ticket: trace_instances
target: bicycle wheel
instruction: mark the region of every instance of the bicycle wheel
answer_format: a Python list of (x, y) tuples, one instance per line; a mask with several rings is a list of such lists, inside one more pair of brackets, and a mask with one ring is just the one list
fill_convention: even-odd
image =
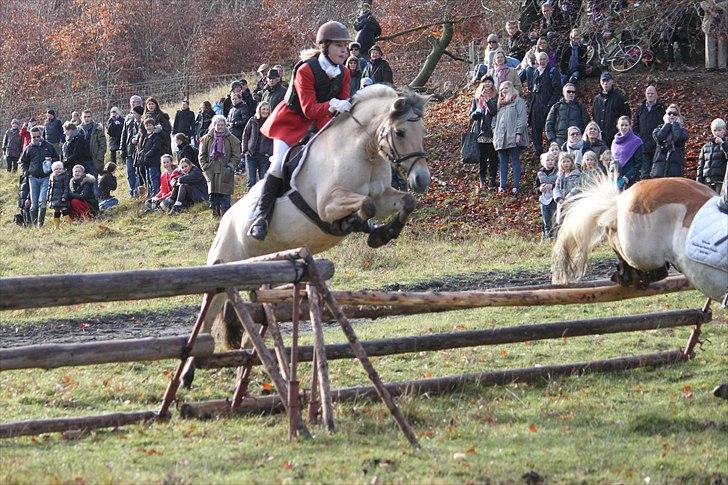
[(635, 44), (624, 46), (618, 51), (614, 53), (614, 57), (611, 61), (611, 66), (614, 71), (621, 72), (625, 72), (629, 71), (637, 66), (642, 58), (643, 53), (641, 47)]

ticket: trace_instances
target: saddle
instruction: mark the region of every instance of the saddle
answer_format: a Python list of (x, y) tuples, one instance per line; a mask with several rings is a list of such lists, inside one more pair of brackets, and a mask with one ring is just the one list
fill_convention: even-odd
[(695, 216), (689, 229), (686, 241), (686, 255), (692, 260), (728, 273), (728, 214), (720, 210), (719, 202), (721, 197), (713, 197), (704, 204)]

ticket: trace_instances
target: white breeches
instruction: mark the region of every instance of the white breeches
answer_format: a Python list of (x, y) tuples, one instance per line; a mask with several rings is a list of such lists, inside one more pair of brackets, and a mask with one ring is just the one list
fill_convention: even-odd
[(283, 141), (278, 139), (273, 139), (273, 153), (270, 159), (271, 164), (267, 172), (278, 178), (283, 178), (283, 164), (284, 158), (289, 148), (289, 145)]

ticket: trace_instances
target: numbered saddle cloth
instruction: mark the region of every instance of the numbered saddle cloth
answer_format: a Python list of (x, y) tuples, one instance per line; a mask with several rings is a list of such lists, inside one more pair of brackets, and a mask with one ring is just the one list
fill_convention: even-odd
[(721, 212), (718, 207), (719, 197), (713, 197), (698, 211), (690, 227), (686, 241), (686, 253), (689, 258), (695, 261), (723, 271), (728, 272), (728, 214)]

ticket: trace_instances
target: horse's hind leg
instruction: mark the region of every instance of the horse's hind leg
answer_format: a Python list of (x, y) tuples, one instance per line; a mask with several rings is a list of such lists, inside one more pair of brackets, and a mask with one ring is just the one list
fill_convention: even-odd
[(386, 244), (390, 241), (398, 237), (416, 206), (416, 200), (411, 194), (399, 191), (392, 188), (388, 188), (375, 201), (378, 213), (385, 213), (398, 212), (393, 220), (372, 230), (368, 239), (368, 245), (373, 248), (377, 248)]

